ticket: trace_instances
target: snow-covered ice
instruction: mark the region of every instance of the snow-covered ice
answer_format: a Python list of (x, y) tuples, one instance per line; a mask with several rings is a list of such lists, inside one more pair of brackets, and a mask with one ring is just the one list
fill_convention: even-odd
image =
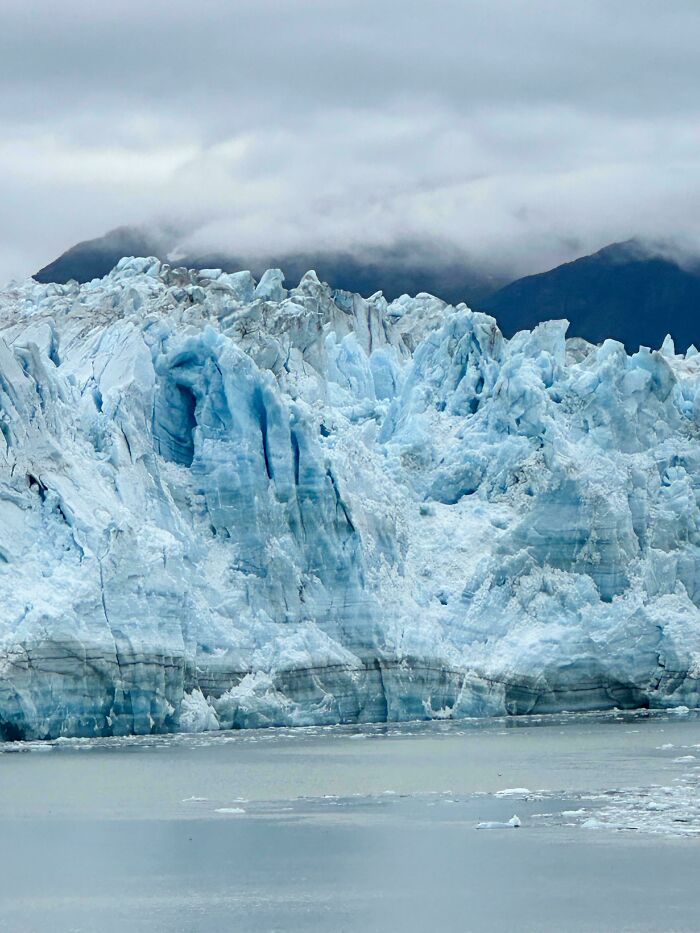
[(518, 815), (513, 815), (508, 821), (483, 821), (477, 824), (477, 829), (504, 829), (519, 828), (523, 825)]
[(550, 322), (505, 341), (492, 318), (423, 294), (394, 301), (334, 291), (309, 273), (289, 292), (279, 270), (269, 270), (258, 283), (247, 273), (174, 269), (152, 259), (124, 259), (108, 277), (83, 285), (12, 284), (0, 298), (0, 738), (42, 738), (423, 718), (642, 706), (684, 708), (700, 706), (700, 356), (676, 356), (671, 342), (630, 355), (614, 340), (596, 347), (565, 339), (566, 322)]

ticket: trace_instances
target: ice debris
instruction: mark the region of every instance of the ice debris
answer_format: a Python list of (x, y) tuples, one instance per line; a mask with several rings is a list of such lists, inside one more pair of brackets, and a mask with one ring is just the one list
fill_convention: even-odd
[(523, 825), (518, 815), (514, 815), (507, 821), (487, 821), (478, 823), (476, 829), (500, 829), (519, 828)]

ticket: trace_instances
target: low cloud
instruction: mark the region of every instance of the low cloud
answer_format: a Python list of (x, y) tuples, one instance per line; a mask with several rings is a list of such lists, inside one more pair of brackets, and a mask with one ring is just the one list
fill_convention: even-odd
[(691, 255), (700, 245), (700, 125), (698, 110), (700, 8), (694, 0), (664, 6), (642, 0), (561, 2), (504, 0), (462, 2), (289, 2), (216, 0), (99, 4), (67, 0), (58, 8), (47, 0), (6, 0), (0, 48), (0, 212), (0, 279), (29, 274), (76, 241), (126, 223), (176, 224), (183, 251), (270, 255), (329, 250), (363, 254), (408, 242), (516, 275), (546, 268), (615, 240), (635, 236), (682, 245)]

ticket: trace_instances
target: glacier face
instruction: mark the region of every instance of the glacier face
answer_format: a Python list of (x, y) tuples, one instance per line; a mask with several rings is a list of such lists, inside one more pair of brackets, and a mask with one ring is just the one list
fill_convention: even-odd
[(492, 318), (426, 295), (393, 301), (334, 291), (309, 273), (289, 292), (279, 270), (269, 270), (257, 284), (248, 273), (190, 272), (149, 259), (124, 259), (107, 278), (84, 285), (12, 284), (0, 298), (0, 738), (25, 738), (459, 716), (632, 706), (700, 706), (700, 355), (676, 356), (672, 344), (628, 356), (614, 340), (597, 347), (565, 339), (565, 322), (550, 322), (506, 341)]

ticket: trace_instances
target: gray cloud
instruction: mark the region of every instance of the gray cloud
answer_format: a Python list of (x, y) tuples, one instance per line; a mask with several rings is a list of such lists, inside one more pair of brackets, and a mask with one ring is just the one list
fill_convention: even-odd
[(0, 278), (30, 273), (72, 243), (122, 223), (177, 220), (187, 247), (252, 254), (325, 249), (369, 250), (402, 242), (424, 242), (515, 274), (538, 270), (610, 241), (635, 235), (700, 244), (699, 4), (690, 0), (661, 5), (655, 0), (484, 0), (436, 2), (344, 0), (205, 0), (96, 3), (92, 0), (4, 0), (0, 50)]

